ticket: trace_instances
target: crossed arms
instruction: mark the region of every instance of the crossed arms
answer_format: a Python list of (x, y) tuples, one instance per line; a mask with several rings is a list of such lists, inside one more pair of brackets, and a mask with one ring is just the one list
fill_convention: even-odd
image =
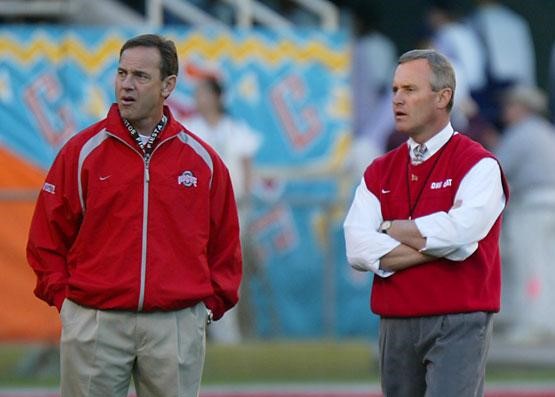
[(478, 248), (478, 242), (486, 236), (505, 206), (505, 197), (502, 186), (499, 165), (494, 159), (486, 158), (478, 162), (461, 181), (452, 207), (448, 212), (440, 211), (412, 220), (392, 220), (392, 226), (383, 234), (379, 229), (383, 221), (380, 201), (369, 191), (363, 178), (356, 190), (354, 199), (344, 224), (347, 258), (352, 267), (361, 271), (371, 271), (382, 277), (391, 276), (395, 272), (440, 258), (456, 261), (462, 261), (471, 255)]

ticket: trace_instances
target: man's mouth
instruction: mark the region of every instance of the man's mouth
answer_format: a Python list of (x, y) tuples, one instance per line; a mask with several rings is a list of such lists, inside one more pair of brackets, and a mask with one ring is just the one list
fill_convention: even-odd
[(400, 111), (395, 111), (395, 117), (396, 119), (406, 117), (407, 115), (407, 113)]
[(125, 106), (127, 106), (132, 104), (136, 101), (135, 100), (133, 97), (129, 96), (124, 96), (120, 97), (120, 103)]

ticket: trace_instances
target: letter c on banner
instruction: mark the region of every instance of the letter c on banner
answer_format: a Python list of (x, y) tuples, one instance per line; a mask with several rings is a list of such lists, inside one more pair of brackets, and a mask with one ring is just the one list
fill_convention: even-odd
[(289, 75), (277, 84), (271, 91), (271, 100), (277, 112), (280, 121), (294, 149), (298, 151), (303, 150), (314, 141), (317, 137), (321, 135), (323, 130), (321, 120), (319, 119), (317, 109), (313, 106), (306, 106), (307, 99), (306, 84), (298, 75)]
[[(55, 105), (56, 100), (61, 96), (62, 87), (56, 77), (51, 74), (43, 74), (31, 83), (29, 87), (25, 90), (24, 96), (25, 100), (37, 121), (39, 129), (51, 146), (57, 147), (63, 144), (75, 131), (76, 127), (73, 121), (69, 107), (66, 105), (59, 106), (58, 109), (52, 109)], [(61, 128), (56, 128), (55, 125), (61, 123)]]

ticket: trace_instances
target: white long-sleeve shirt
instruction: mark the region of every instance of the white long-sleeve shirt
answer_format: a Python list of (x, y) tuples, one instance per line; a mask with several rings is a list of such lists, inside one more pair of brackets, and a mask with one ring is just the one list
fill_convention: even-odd
[[(460, 262), (469, 257), (478, 248), (478, 242), (486, 236), (505, 206), (505, 197), (502, 184), (500, 169), (497, 161), (491, 158), (484, 158), (472, 167), (462, 180), (456, 194), (452, 208), (448, 212), (440, 211), (414, 219), (418, 229), (427, 242), (421, 253)], [(388, 277), (394, 273), (380, 269), (380, 259), (401, 244), (389, 235), (377, 231), (383, 220), (380, 202), (374, 194), (370, 192), (363, 178), (356, 190), (353, 202), (344, 223), (347, 258), (352, 267), (361, 271), (371, 271), (382, 277)], [(438, 151), (449, 139), (454, 132), (449, 123), (442, 131), (425, 143), (428, 149), (424, 156), (424, 162)], [(407, 143), (411, 149), (418, 144), (410, 138)]]

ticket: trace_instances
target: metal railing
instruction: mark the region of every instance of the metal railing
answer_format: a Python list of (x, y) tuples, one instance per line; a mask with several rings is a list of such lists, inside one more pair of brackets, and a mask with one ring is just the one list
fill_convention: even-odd
[(148, 22), (151, 26), (157, 27), (162, 26), (164, 22), (163, 17), (163, 11), (166, 9), (182, 20), (194, 25), (222, 27), (225, 29), (226, 25), (198, 7), (188, 2), (180, 0), (148, 0), (146, 3), (146, 15)]
[[(223, 23), (195, 5), (185, 0), (147, 0), (146, 7), (146, 17), (150, 25), (157, 27), (163, 25), (163, 9), (170, 11), (177, 17), (196, 26), (208, 26), (225, 27)], [(271, 8), (255, 0), (220, 0), (232, 6), (236, 14), (236, 26), (243, 28), (250, 28), (257, 22), (267, 27), (279, 29), (287, 29), (292, 27), (292, 23)], [(299, 6), (317, 15), (320, 19), (321, 28), (328, 31), (333, 31), (338, 28), (339, 10), (329, 0), (294, 0)]]
[(0, 15), (6, 17), (58, 17), (67, 15), (75, 11), (75, 8), (72, 0), (0, 0)]
[[(221, 28), (230, 27), (198, 6), (187, 0), (146, 0), (145, 7), (145, 22), (153, 27), (161, 27), (164, 23), (164, 10), (168, 11), (180, 20), (195, 26), (211, 26)], [(21, 17), (72, 18), (84, 4), (83, 0), (0, 0), (0, 16), (7, 17)], [(293, 27), (292, 22), (268, 6), (257, 0), (219, 0), (231, 6), (236, 16), (236, 26), (242, 28), (250, 28), (256, 23), (274, 29), (289, 29)], [(297, 5), (318, 17), (322, 29), (330, 32), (338, 29), (339, 9), (328, 0), (293, 0)], [(111, 7), (116, 14), (121, 14), (123, 20), (120, 22), (125, 25), (125, 13), (122, 13), (122, 8), (128, 8), (113, 0), (102, 0), (102, 8)], [(129, 21), (134, 24), (137, 21)]]
[(297, 4), (306, 9), (314, 13), (320, 17), (321, 21), (321, 28), (328, 31), (334, 31), (338, 29), (339, 25), (339, 10), (334, 4), (327, 0), (294, 0)]

